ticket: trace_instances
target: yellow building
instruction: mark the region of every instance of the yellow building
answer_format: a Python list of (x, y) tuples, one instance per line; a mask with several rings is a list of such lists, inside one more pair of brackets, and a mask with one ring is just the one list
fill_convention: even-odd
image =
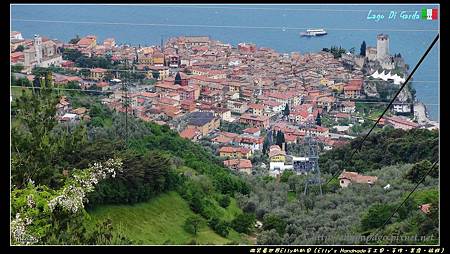
[(157, 80), (163, 80), (170, 76), (169, 68), (164, 66), (151, 66), (150, 68), (149, 66), (149, 70), (147, 73), (147, 77), (149, 78), (153, 78), (154, 75), (157, 75)]
[(153, 63), (151, 64), (158, 66), (164, 66), (165, 61), (164, 60), (164, 54), (158, 52), (153, 54), (152, 59)]
[(153, 59), (152, 55), (148, 54), (141, 54), (143, 55), (138, 55), (138, 63), (141, 64), (149, 65), (153, 65)]
[(248, 148), (240, 147), (233, 147), (228, 146), (220, 148), (219, 152), (219, 156), (221, 157), (230, 158), (236, 158), (238, 159), (243, 158), (247, 158), (247, 159), (252, 156), (252, 150)]
[(334, 90), (337, 90), (339, 93), (342, 92), (345, 84), (343, 83), (336, 83), (332, 85), (331, 84), (331, 88)]
[(90, 70), (90, 79), (94, 80), (99, 81), (103, 79), (107, 71), (106, 69), (99, 68), (95, 68)]
[(280, 147), (277, 145), (272, 145), (269, 149), (269, 157), (271, 162), (285, 162), (286, 160), (286, 155), (285, 151), (282, 151)]

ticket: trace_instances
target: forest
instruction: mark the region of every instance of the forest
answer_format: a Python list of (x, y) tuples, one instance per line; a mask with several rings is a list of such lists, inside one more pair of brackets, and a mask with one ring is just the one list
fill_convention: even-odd
[[(434, 244), (438, 242), (439, 223), (438, 216), (438, 179), (429, 175), (412, 197), (378, 233), (379, 236), (393, 236), (400, 235), (424, 237), (424, 241), (402, 240), (390, 240), (370, 241), (366, 242), (366, 238), (380, 228), (394, 210), (402, 201), (415, 184), (407, 179), (406, 175), (415, 166), (411, 164), (405, 164), (400, 166), (389, 166), (367, 173), (379, 177), (377, 184), (373, 186), (355, 184), (347, 188), (340, 188), (336, 180), (324, 189), (324, 194), (319, 196), (317, 188), (312, 188), (305, 196), (304, 192), (305, 176), (290, 175), (279, 182), (275, 180), (262, 177), (249, 176), (248, 181), (252, 187), (250, 195), (238, 195), (238, 201), (244, 212), (254, 214), (262, 222), (263, 227), (258, 233), (257, 244), (280, 244), (284, 245), (299, 244), (405, 244)], [(422, 213), (418, 205), (432, 203), (433, 210), (428, 214)], [(382, 188), (388, 184), (392, 187), (388, 190)]]

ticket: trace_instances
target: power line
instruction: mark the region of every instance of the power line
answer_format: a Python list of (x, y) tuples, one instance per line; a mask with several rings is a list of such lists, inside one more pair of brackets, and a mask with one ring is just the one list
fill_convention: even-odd
[[(87, 70), (91, 70), (95, 68), (81, 67), (58, 67), (67, 70), (72, 71)], [(439, 83), (439, 81), (437, 80), (413, 80), (409, 82), (418, 83)], [(117, 72), (130, 72), (130, 70), (128, 69), (118, 69), (104, 68), (100, 68), (106, 71)], [(150, 69), (148, 70), (132, 70), (133, 73), (148, 73), (153, 71)], [(378, 82), (389, 82), (387, 81), (382, 80), (376, 79), (378, 80), (367, 79), (363, 79), (363, 81)], [(53, 73), (56, 74), (66, 76), (72, 76), (69, 74), (63, 74), (56, 72)], [(195, 78), (197, 76), (204, 76), (202, 75), (194, 75), (191, 77)], [(350, 80), (358, 80), (356, 79), (347, 79)], [(223, 70), (227, 70), (225, 69), (220, 69)], [(74, 68), (73, 70), (70, 68)], [(213, 70), (215, 69), (210, 69)], [(26, 74), (21, 74), (24, 75)]]
[[(364, 142), (373, 130), (377, 125), (383, 116), (389, 109), (401, 91), (406, 85), (420, 65), (431, 50), (438, 40), (439, 38), (439, 33), (438, 33), (428, 48), (422, 56), (419, 61), (416, 65), (413, 70), (409, 75), (405, 82), (400, 88), (389, 104), (382, 113), (366, 135), (364, 136), (362, 140), (358, 145), (356, 149), (354, 149), (348, 161), (351, 161), (355, 153), (361, 149), (363, 145)], [(335, 178), (340, 171), (339, 170), (334, 174), (333, 174), (329, 181), (325, 184), (325, 186)]]
[[(371, 10), (369, 9), (327, 9), (307, 8), (276, 8), (256, 7), (258, 8), (253, 7), (249, 8), (250, 7), (237, 7), (215, 6), (202, 6), (184, 5), (186, 6), (180, 5), (154, 5), (154, 7), (173, 8), (179, 8), (212, 9), (218, 9), (241, 10), (259, 10), (282, 11), (306, 11), (329, 12), (366, 12), (366, 13)], [(390, 10), (378, 10), (378, 9), (375, 11), (392, 11)], [(416, 12), (414, 11), (406, 11), (409, 12)]]
[[(219, 28), (242, 29), (255, 29), (278, 30), (302, 30), (311, 29), (308, 27), (284, 27), (262, 26), (254, 26), (232, 25), (214, 25), (192, 24), (179, 24), (157, 23), (142, 23), (120, 22), (110, 22), (88, 21), (76, 21), (54, 20), (32, 19), (12, 19), (12, 21), (27, 22), (53, 23), (72, 24), (78, 24), (101, 25), (116, 25), (139, 26), (151, 26), (174, 27), (183, 27), (206, 28)], [(342, 28), (324, 27), (324, 29), (331, 31), (372, 31), (395, 32), (439, 32), (439, 30), (433, 29), (394, 29), (384, 28), (380, 29), (370, 28)]]
[(399, 206), (397, 207), (396, 208), (392, 214), (386, 220), (381, 227), (377, 228), (377, 229), (372, 237), (371, 238), (369, 234), (368, 240), (369, 240), (377, 235), (379, 230), (385, 226), (390, 220), (398, 211), (406, 202), (410, 197), (416, 190), (421, 183), (425, 180), (426, 176), (428, 176), (430, 172), (434, 169), (438, 162), (437, 160), (421, 179), (412, 190)]

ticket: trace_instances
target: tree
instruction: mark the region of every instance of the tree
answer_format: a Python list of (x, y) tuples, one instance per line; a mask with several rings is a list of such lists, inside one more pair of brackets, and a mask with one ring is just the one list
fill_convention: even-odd
[(280, 236), (275, 229), (272, 229), (268, 231), (263, 231), (257, 238), (257, 244), (260, 245), (280, 245), (282, 244), (282, 240)]
[(67, 49), (63, 49), (62, 54), (63, 59), (75, 62), (81, 57), (84, 55), (80, 52), (80, 51), (76, 49), (66, 48)]
[(25, 48), (23, 45), (19, 45), (14, 51), (15, 52), (23, 52)]
[[(98, 163), (94, 166), (88, 168), (76, 170), (64, 180), (64, 184), (62, 188), (54, 189), (41, 185), (34, 185), (31, 181), (21, 188), (14, 186), (11, 192), (11, 232), (13, 244), (24, 244), (24, 240), (32, 244), (110, 244), (116, 241), (115, 236), (112, 232), (112, 228), (111, 221), (107, 220), (102, 223), (97, 223), (88, 216), (83, 204), (87, 193), (92, 192), (96, 183), (108, 177), (114, 177), (116, 172), (121, 170), (121, 163), (120, 159), (111, 159), (104, 163)], [(119, 235), (119, 242), (124, 242), (124, 237)], [(124, 244), (131, 244), (128, 240)]]
[(80, 84), (75, 81), (70, 81), (66, 84), (65, 88), (70, 89), (79, 89), (77, 90), (81, 89)]
[[(75, 140), (81, 144), (86, 142), (85, 132), (79, 132), (75, 138), (73, 134), (66, 130), (59, 134), (54, 131), (58, 123), (55, 117), (56, 113), (56, 106), (59, 101), (59, 97), (53, 89), (52, 75), (51, 72), (45, 73), (40, 72), (35, 78), (34, 83), (34, 87), (40, 87), (40, 89), (32, 89), (32, 93), (24, 93), (13, 102), (18, 112), (13, 120), (19, 123), (19, 127), (15, 127), (11, 129), (12, 145), (12, 166), (11, 171), (12, 183), (19, 187), (24, 186), (29, 180), (33, 180), (38, 184), (46, 185), (51, 187), (57, 186), (61, 183), (62, 163), (60, 159), (66, 153), (74, 149), (66, 150), (68, 144)], [(84, 128), (80, 126), (76, 128)]]
[(224, 237), (227, 237), (229, 233), (229, 227), (227, 222), (223, 221), (216, 217), (212, 217), (214, 218), (211, 218), (208, 224), (216, 233)]
[(352, 47), (349, 51), (349, 53), (354, 54), (355, 52), (355, 47)]
[(192, 197), (189, 203), (192, 210), (196, 213), (201, 213), (203, 210), (202, 196), (199, 192), (195, 192)]
[(283, 115), (286, 117), (288, 117), (290, 113), (289, 107), (288, 104), (286, 104), (284, 110), (283, 111)]
[(224, 208), (227, 208), (229, 205), (231, 201), (230, 196), (228, 195), (224, 195), (220, 198), (219, 203), (219, 205)]
[(271, 138), (271, 144), (276, 143), (277, 137), (277, 132), (275, 130), (271, 130), (271, 135), (272, 133)]
[(269, 139), (269, 135), (266, 135), (265, 139), (264, 137), (263, 148), (263, 154), (266, 154), (269, 148), (270, 144)]
[(284, 133), (282, 131), (278, 131), (276, 135), (276, 144), (282, 148), (282, 145), (285, 141)]
[(280, 178), (280, 181), (286, 183), (287, 183), (290, 176), (294, 175), (294, 172), (291, 170), (284, 170)]
[(384, 204), (376, 204), (371, 206), (368, 210), (363, 216), (361, 222), (361, 227), (363, 231), (364, 231), (377, 228), (382, 226), (384, 223), (390, 216), (393, 211), (394, 207), (392, 205)]
[(263, 228), (264, 230), (268, 230), (275, 229), (279, 235), (283, 235), (285, 233), (285, 229), (287, 225), (287, 223), (281, 218), (277, 215), (273, 214), (265, 214), (264, 217), (263, 224)]
[(231, 223), (233, 229), (240, 233), (246, 233), (246, 234), (250, 233), (251, 229), (255, 222), (255, 215), (247, 213), (243, 213), (241, 214), (240, 214), (233, 219)]
[(11, 65), (11, 72), (19, 73), (20, 72), (24, 69), (24, 66), (21, 64), (14, 64), (16, 65)]
[(318, 113), (315, 122), (316, 120), (316, 125), (321, 126), (321, 117), (320, 113)]
[(367, 42), (363, 41), (360, 48), (360, 55), (362, 56), (366, 56), (366, 43)]
[(189, 216), (185, 221), (184, 226), (184, 230), (185, 228), (186, 232), (190, 233), (194, 235), (198, 235), (197, 234), (202, 222), (202, 218), (198, 215), (192, 215), (194, 216)]
[(175, 81), (174, 84), (176, 84), (181, 85), (182, 81), (181, 76), (179, 72), (178, 71), (175, 77)]
[[(432, 167), (432, 163), (427, 160), (423, 160), (413, 165), (414, 166), (406, 173), (405, 178), (409, 180), (414, 183), (418, 183), (426, 174), (431, 167)], [(433, 177), (438, 177), (438, 167), (436, 167), (431, 171), (429, 175)]]
[(80, 39), (79, 35), (76, 35), (76, 37), (71, 39), (70, 41), (69, 39), (69, 44), (77, 44), (81, 38)]

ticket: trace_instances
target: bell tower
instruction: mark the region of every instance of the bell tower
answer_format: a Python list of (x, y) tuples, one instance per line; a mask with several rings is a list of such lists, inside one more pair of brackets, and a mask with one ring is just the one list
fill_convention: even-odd
[(34, 37), (34, 46), (36, 54), (36, 56), (35, 58), (38, 65), (41, 64), (42, 60), (42, 39), (39, 35), (35, 34)]

